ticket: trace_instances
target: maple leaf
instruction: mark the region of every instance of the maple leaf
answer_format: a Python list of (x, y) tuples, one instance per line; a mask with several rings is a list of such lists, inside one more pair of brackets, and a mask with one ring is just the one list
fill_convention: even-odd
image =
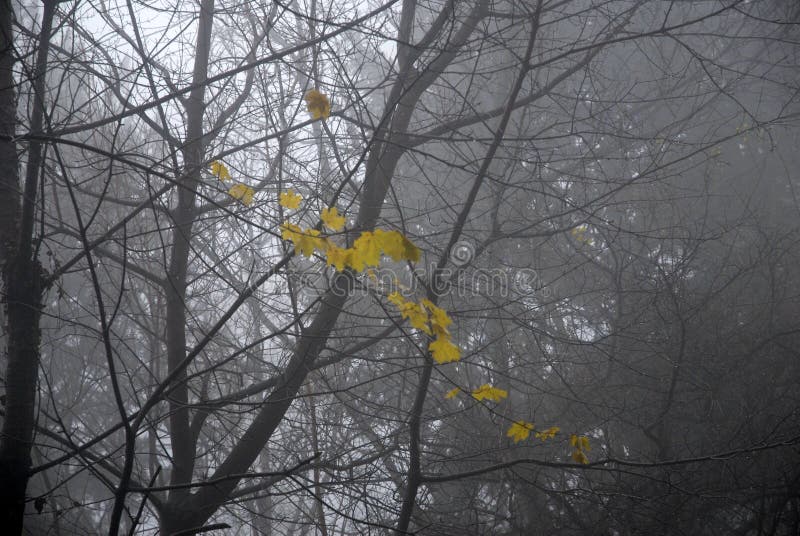
[(447, 312), (443, 309), (437, 306), (428, 299), (423, 299), (422, 303), (430, 313), (430, 322), (434, 333), (438, 336), (444, 336), (449, 337), (450, 334), (448, 328), (452, 321)]
[(325, 225), (327, 227), (333, 231), (338, 231), (343, 228), (346, 220), (344, 216), (340, 216), (336, 207), (324, 208), (321, 213), (321, 219)]
[(280, 193), (279, 200), (279, 204), (284, 207), (290, 209), (295, 209), (299, 208), (302, 198), (301, 194), (296, 194), (291, 188), (285, 192)]
[(378, 229), (374, 233), (374, 237), (382, 251), (384, 253), (395, 261), (407, 260), (417, 262), (420, 257), (420, 250), (404, 235), (397, 231), (386, 231)]
[(352, 254), (352, 249), (342, 248), (334, 245), (330, 245), (327, 251), (326, 262), (327, 266), (334, 266), (337, 271), (344, 271), (346, 267), (351, 264)]
[(380, 261), (381, 251), (380, 244), (376, 241), (373, 233), (365, 230), (353, 244), (352, 267), (358, 272), (363, 271), (366, 266), (377, 266)]
[(441, 364), (460, 360), (460, 349), (455, 345), (446, 337), (438, 337), (437, 339), (430, 343), (428, 348), (431, 352), (432, 356), (437, 363)]
[(406, 299), (397, 292), (393, 292), (388, 298), (398, 309), (403, 319), (408, 319), (410, 323), (413, 327), (422, 331), (429, 335), (433, 335), (428, 323), (428, 315), (425, 309), (422, 305)]
[(452, 399), (456, 397), (461, 391), (462, 390), (458, 387), (455, 388), (450, 390), (445, 394), (445, 399)]
[(228, 169), (222, 162), (218, 161), (213, 161), (210, 165), (212, 175), (216, 176), (220, 181), (225, 182), (231, 180), (231, 176)]
[(511, 426), (506, 433), (506, 436), (513, 439), (515, 443), (517, 443), (528, 438), (530, 433), (534, 429), (534, 424), (529, 422), (523, 421), (515, 421)]
[(326, 119), (330, 116), (331, 106), (327, 97), (317, 89), (310, 89), (304, 97), (307, 104), (307, 111), (311, 114), (313, 119)]
[(252, 203), (254, 195), (254, 190), (248, 186), (238, 183), (231, 187), (228, 191), (229, 195), (236, 199), (240, 200), (245, 206), (249, 206)]
[(472, 392), (472, 396), (478, 401), (487, 400), (498, 402), (508, 396), (508, 391), (494, 387), (489, 384), (485, 384)]
[(315, 229), (302, 229), (298, 226), (294, 224), (286, 222), (281, 227), (282, 238), (293, 242), (297, 250), (304, 256), (309, 257), (317, 250), (321, 252), (326, 252), (331, 246), (324, 237), (320, 237), (320, 232)]

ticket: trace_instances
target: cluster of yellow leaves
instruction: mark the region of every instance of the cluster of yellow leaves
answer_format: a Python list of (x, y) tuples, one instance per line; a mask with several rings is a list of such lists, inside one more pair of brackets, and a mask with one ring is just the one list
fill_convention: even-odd
[[(253, 188), (241, 183), (236, 183), (229, 188), (228, 193), (231, 197), (240, 201), (246, 206), (249, 206), (253, 201), (255, 192)], [(232, 179), (229, 169), (221, 161), (213, 161), (210, 165), (210, 169), (212, 174), (224, 183), (232, 180)]]
[(302, 229), (297, 225), (287, 222), (280, 226), (282, 239), (293, 242), (297, 250), (304, 256), (309, 257), (313, 254), (315, 250), (323, 252), (327, 250), (328, 246), (328, 240), (324, 237), (320, 236), (320, 232), (314, 228)]
[[(435, 338), (429, 345), (428, 349), (436, 362), (441, 364), (460, 360), (460, 349), (452, 341), (448, 328), (452, 321), (446, 311), (429, 300), (425, 299), (418, 303), (407, 299), (399, 293), (395, 291), (388, 296), (388, 300), (397, 307), (403, 319), (408, 319), (411, 326)], [(454, 392), (450, 398), (458, 393)]]
[(570, 446), (574, 449), (571, 455), (572, 459), (577, 463), (588, 464), (589, 462), (586, 452), (591, 451), (591, 448), (588, 437), (584, 436), (578, 436), (573, 433), (570, 437)]
[[(335, 266), (338, 271), (350, 268), (357, 272), (361, 272), (368, 268), (378, 267), (382, 255), (386, 255), (396, 261), (406, 260), (416, 262), (420, 257), (420, 250), (406, 237), (402, 233), (393, 230), (389, 231), (377, 229), (373, 231), (364, 231), (354, 242), (352, 248), (342, 248), (330, 243), (327, 252), (327, 264)], [(326, 226), (334, 230), (340, 230), (344, 224), (344, 218), (338, 215), (334, 207), (331, 212), (323, 213), (322, 218)]]
[[(327, 265), (333, 266), (340, 271), (350, 268), (360, 273), (367, 268), (377, 267), (383, 254), (397, 261), (407, 260), (417, 262), (420, 257), (420, 250), (402, 233), (392, 230), (388, 231), (380, 229), (362, 232), (350, 248), (341, 247), (315, 229), (311, 228), (304, 229), (294, 223), (286, 222), (280, 226), (282, 239), (293, 242), (302, 255), (309, 257), (316, 251), (325, 256)], [(320, 217), (325, 226), (332, 231), (338, 231), (344, 228), (346, 218), (339, 214), (336, 207), (322, 209)], [(302, 197), (291, 189), (279, 195), (280, 206), (294, 210), (300, 207)]]
[(316, 89), (310, 89), (304, 97), (307, 104), (307, 111), (311, 114), (313, 119), (326, 119), (330, 117), (331, 106), (327, 96)]
[[(506, 433), (507, 437), (512, 438), (515, 443), (527, 439), (535, 426), (534, 424), (529, 422), (520, 420), (513, 423)], [(553, 427), (534, 433), (535, 437), (543, 441), (554, 438), (556, 434), (560, 431), (560, 428), (556, 426), (551, 426)]]
[(494, 387), (489, 384), (485, 384), (472, 391), (472, 397), (479, 401), (486, 400), (490, 400), (498, 403), (501, 399), (507, 398), (508, 392), (502, 389)]

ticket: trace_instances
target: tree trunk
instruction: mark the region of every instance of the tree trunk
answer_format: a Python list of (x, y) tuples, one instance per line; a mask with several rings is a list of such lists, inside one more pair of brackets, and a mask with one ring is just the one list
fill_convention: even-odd
[[(41, 142), (31, 142), (29, 146), (24, 195), (19, 189), (18, 159), (14, 139), (16, 124), (16, 104), (14, 92), (12, 14), (10, 3), (4, 1), (0, 9), (0, 165), (0, 239), (2, 254), (2, 265), (8, 339), (5, 380), (4, 419), (0, 447), (0, 522), (8, 534), (22, 533), (25, 504), (25, 495), (30, 471), (40, 350), (40, 322), (43, 292), (43, 270), (34, 247), (33, 231), (42, 151)], [(33, 79), (33, 101), (30, 131), (42, 132), (43, 122), (45, 75), (55, 1), (44, 1), (42, 26)]]

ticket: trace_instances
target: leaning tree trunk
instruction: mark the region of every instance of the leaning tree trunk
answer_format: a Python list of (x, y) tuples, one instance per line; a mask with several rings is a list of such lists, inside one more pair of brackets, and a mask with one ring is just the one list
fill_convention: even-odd
[[(16, 125), (16, 100), (14, 95), (12, 13), (10, 2), (4, 1), (0, 7), (0, 245), (7, 327), (7, 359), (5, 376), (4, 415), (0, 447), (0, 524), (7, 534), (22, 533), (26, 491), (31, 463), (30, 455), (34, 430), (40, 338), (40, 320), (45, 277), (34, 246), (33, 232), (39, 172), (41, 168), (42, 146), (40, 142), (31, 142), (28, 149), (24, 194), (20, 191), (16, 145), (14, 140)], [(45, 0), (40, 39), (33, 75), (33, 100), (30, 130), (35, 133), (42, 132), (46, 63), (56, 0)]]

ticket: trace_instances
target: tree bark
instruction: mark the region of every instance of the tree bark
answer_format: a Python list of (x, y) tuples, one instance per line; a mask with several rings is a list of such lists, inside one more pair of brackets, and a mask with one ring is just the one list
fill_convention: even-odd
[[(41, 167), (42, 146), (40, 142), (31, 142), (29, 146), (24, 193), (19, 188), (18, 160), (15, 141), (16, 117), (12, 21), (13, 13), (10, 2), (4, 2), (0, 8), (0, 147), (0, 173), (0, 202), (0, 240), (2, 251), (2, 265), (8, 341), (5, 381), (5, 415), (0, 443), (0, 522), (8, 534), (22, 533), (25, 507), (25, 496), (31, 464), (31, 451), (34, 428), (40, 348), (42, 299), (45, 288), (43, 268), (37, 258), (33, 235), (38, 180)], [(33, 75), (33, 101), (30, 131), (40, 133), (43, 127), (45, 78), (55, 0), (46, 0), (44, 4), (41, 33)]]

